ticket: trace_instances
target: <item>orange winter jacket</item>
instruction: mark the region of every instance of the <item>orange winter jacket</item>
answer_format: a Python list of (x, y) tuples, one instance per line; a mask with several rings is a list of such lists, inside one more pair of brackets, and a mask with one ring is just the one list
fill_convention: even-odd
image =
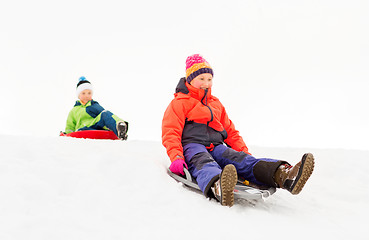
[(184, 158), (183, 151), (183, 146), (189, 143), (198, 143), (208, 147), (214, 146), (225, 143), (233, 149), (237, 151), (242, 151), (249, 154), (248, 149), (242, 138), (227, 114), (224, 107), (219, 100), (219, 99), (211, 95), (211, 89), (205, 90), (196, 88), (186, 82), (185, 78), (182, 78), (178, 84), (176, 90), (175, 97), (171, 102), (165, 111), (162, 123), (162, 142), (167, 151), (168, 156), (172, 162), (179, 158)]

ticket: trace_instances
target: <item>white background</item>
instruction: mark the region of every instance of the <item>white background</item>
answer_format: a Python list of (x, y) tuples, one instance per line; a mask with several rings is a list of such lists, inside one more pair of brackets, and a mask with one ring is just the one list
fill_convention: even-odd
[(173, 96), (174, 90), (179, 78), (185, 75), (185, 58), (194, 53), (201, 53), (212, 66), (215, 74), (213, 92), (223, 103), (247, 145), (332, 148), (369, 149), (367, 138), (369, 133), (368, 96), (369, 31), (369, 3), (365, 1), (298, 1), (294, 0), (272, 1), (178, 1), (46, 1), (36, 0), (32, 1), (4, 1), (0, 3), (0, 100), (1, 104), (0, 133), (7, 134), (49, 136), (57, 136), (60, 130), (64, 130), (66, 118), (75, 101), (75, 87), (80, 76), (86, 76), (96, 88), (94, 97), (103, 107), (130, 122), (129, 139), (160, 140), (162, 115)]

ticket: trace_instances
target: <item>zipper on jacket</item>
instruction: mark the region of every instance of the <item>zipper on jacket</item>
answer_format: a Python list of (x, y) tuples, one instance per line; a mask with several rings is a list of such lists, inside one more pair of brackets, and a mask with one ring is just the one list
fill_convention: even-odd
[[(211, 109), (207, 104), (207, 96), (206, 98), (208, 91), (208, 89), (203, 90), (205, 91), (203, 98), (201, 99), (201, 103), (208, 108), (211, 114), (211, 118), (210, 121), (207, 122), (207, 124), (208, 126), (210, 122), (213, 121), (213, 113)], [(205, 99), (205, 104), (204, 102)]]
[[(204, 91), (204, 95), (202, 99), (201, 98), (201, 103), (206, 106), (207, 106), (207, 98), (206, 98), (208, 91), (208, 89), (205, 89)], [(204, 99), (206, 101), (204, 104)]]

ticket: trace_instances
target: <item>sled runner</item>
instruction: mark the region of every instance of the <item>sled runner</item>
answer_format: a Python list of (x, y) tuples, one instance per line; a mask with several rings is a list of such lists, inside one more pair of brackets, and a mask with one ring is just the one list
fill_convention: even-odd
[[(248, 186), (239, 180), (235, 187), (234, 192), (234, 199), (257, 200), (265, 199), (276, 192), (276, 188), (261, 189), (254, 187)], [(168, 174), (177, 181), (182, 183), (188, 187), (201, 191), (195, 179), (194, 180), (188, 170), (184, 167), (185, 176), (180, 176), (175, 174), (168, 169)]]
[(107, 130), (82, 130), (84, 131), (79, 131), (66, 134), (62, 132), (60, 132), (60, 136), (64, 136), (78, 138), (97, 139), (101, 139), (118, 140), (119, 138), (115, 135), (113, 131)]

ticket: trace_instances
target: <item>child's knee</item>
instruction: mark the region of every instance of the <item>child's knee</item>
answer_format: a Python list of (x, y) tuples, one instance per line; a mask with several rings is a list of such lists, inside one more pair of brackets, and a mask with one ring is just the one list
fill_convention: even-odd
[(188, 162), (192, 165), (198, 170), (200, 170), (205, 166), (210, 164), (218, 165), (213, 158), (208, 152), (202, 152), (195, 154), (191, 159), (187, 159)]
[(203, 145), (195, 143), (189, 143), (183, 147), (183, 151), (185, 159), (189, 160), (188, 161), (192, 159), (194, 155), (198, 154), (199, 153), (206, 152), (206, 153), (208, 152), (206, 148)]
[(107, 110), (103, 110), (101, 113), (101, 117), (103, 118), (107, 117), (111, 117), (113, 115), (112, 112), (111, 112)]

